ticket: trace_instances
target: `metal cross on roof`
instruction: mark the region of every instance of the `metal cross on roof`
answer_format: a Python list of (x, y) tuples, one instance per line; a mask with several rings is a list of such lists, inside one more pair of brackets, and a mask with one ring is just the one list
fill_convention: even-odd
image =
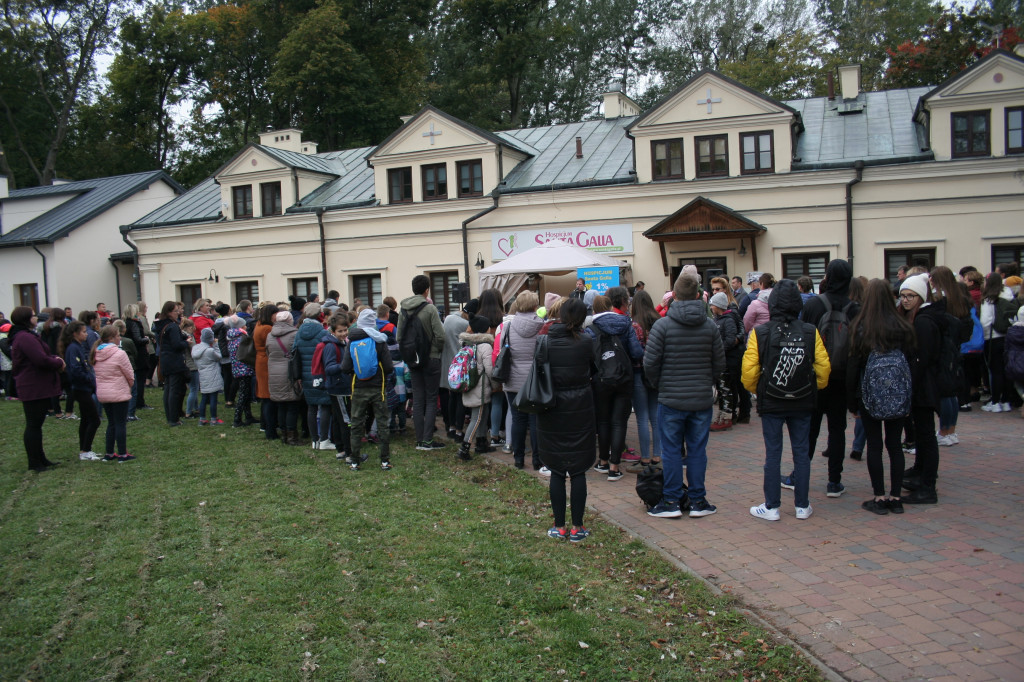
[(433, 122), (430, 125), (430, 131), (422, 133), (422, 137), (430, 137), (430, 144), (434, 146), (434, 137), (441, 135), (443, 131), (435, 131)]
[(707, 95), (706, 99), (698, 100), (697, 103), (699, 105), (707, 104), (707, 113), (712, 113), (712, 104), (722, 102), (721, 98), (712, 98), (712, 93), (711, 88), (707, 88)]

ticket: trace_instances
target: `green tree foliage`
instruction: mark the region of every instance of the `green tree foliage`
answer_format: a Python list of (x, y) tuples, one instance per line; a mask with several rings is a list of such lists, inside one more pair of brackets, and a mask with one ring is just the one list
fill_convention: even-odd
[(824, 77), (821, 56), (823, 52), (821, 41), (812, 33), (802, 30), (793, 32), (751, 47), (744, 59), (723, 61), (719, 67), (724, 74), (756, 90), (780, 100), (811, 96), (823, 85)]
[[(126, 7), (118, 2), (109, 0), (5, 0), (0, 17), (0, 37), (3, 56), (0, 60), (0, 104), (5, 118), (0, 140), (6, 152), (16, 147), (21, 157), (18, 165), (8, 164), (8, 169), (15, 171), (14, 183), (51, 185), (57, 169), (58, 153), (68, 134), (73, 115), (87, 93), (94, 77), (95, 58), (98, 51), (109, 44)], [(27, 167), (28, 172), (15, 170)]]

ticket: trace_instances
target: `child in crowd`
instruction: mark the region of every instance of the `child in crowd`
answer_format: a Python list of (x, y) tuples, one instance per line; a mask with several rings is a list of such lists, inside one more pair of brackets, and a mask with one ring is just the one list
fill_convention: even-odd
[(127, 452), (126, 441), (126, 429), (129, 403), (131, 399), (135, 375), (127, 355), (119, 346), (120, 336), (115, 326), (107, 325), (99, 332), (99, 341), (90, 353), (90, 362), (95, 369), (97, 399), (103, 406), (107, 419), (104, 461), (130, 461), (136, 458)]
[(348, 312), (340, 309), (327, 321), (332, 335), (325, 341), (326, 345), (322, 352), (325, 375), (325, 387), (331, 399), (333, 433), (332, 438), (335, 445), (337, 459), (348, 459), (348, 454), (351, 450), (351, 417), (351, 382), (348, 376), (343, 373), (342, 366), (343, 359), (347, 354), (348, 335), (349, 331)]
[(463, 441), (458, 452), (459, 459), (470, 460), (470, 447), (476, 439), (476, 451), (479, 455), (490, 451), (487, 443), (486, 428), (486, 421), (490, 414), (489, 406), (492, 393), (491, 378), (494, 369), (492, 360), (494, 337), (490, 319), (478, 314), (470, 320), (469, 329), (458, 336), (462, 346), (475, 345), (475, 358), (480, 375), (478, 384), (462, 394), (463, 406), (471, 411), (470, 422), (464, 433)]
[(229, 316), (226, 320), (229, 355), (232, 375), (237, 385), (238, 391), (236, 395), (233, 428), (242, 428), (259, 422), (254, 417), (251, 410), (251, 400), (253, 395), (252, 382), (255, 372), (254, 367), (238, 361), (237, 354), (242, 339), (247, 336), (246, 326), (247, 322), (243, 312), (236, 315)]
[[(208, 327), (202, 330), (200, 343), (192, 348), (191, 355), (196, 365), (199, 378), (201, 397), (199, 409), (199, 425), (203, 426), (211, 424), (218, 426), (225, 422), (217, 417), (218, 394), (224, 390), (223, 376), (220, 370), (222, 357), (212, 328)], [(210, 405), (210, 420), (206, 419), (206, 406)]]
[(89, 362), (89, 351), (85, 346), (88, 334), (85, 323), (75, 320), (66, 325), (62, 333), (59, 347), (65, 359), (65, 365), (70, 381), (70, 389), (79, 406), (81, 417), (79, 427), (80, 461), (99, 461), (103, 458), (92, 450), (93, 440), (100, 424), (100, 416), (94, 396), (96, 392), (96, 377), (92, 366)]
[(199, 374), (191, 352), (196, 343), (195, 333), (196, 329), (195, 323), (190, 319), (186, 319), (181, 322), (181, 328), (187, 339), (189, 346), (184, 352), (184, 359), (189, 372), (189, 380), (186, 404), (185, 418), (198, 418), (199, 388)]
[(737, 313), (730, 307), (727, 294), (718, 290), (710, 299), (710, 307), (723, 342), (726, 360), (726, 370), (717, 380), (719, 392), (717, 414), (709, 429), (713, 431), (725, 430), (732, 427), (737, 415), (738, 398), (740, 389), (741, 362), (745, 346), (741, 341), (743, 334), (743, 325)]
[[(393, 371), (393, 364), (386, 343), (386, 335), (377, 330), (374, 311), (366, 307), (358, 316), (358, 324), (349, 335), (349, 352), (343, 356), (341, 372), (352, 373), (352, 423), (350, 469), (358, 472), (361, 462), (366, 460), (360, 454), (361, 442), (368, 413), (372, 413), (380, 425), (387, 424), (386, 391), (386, 379)], [(388, 428), (381, 428), (379, 432), (381, 469), (389, 471), (392, 467), (390, 460), (390, 434)]]

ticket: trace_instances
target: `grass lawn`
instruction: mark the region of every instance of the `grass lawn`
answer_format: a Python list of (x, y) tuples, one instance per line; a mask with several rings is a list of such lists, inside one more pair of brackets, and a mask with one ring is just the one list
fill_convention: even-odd
[[(0, 676), (4, 679), (356, 679), (417, 680), (822, 679), (815, 667), (732, 609), (731, 604), (614, 527), (588, 515), (592, 536), (576, 546), (546, 537), (551, 520), (546, 487), (525, 473), (482, 459), (462, 464), (449, 452), (416, 452), (408, 436), (394, 444), (392, 472), (378, 470), (374, 445), (363, 471), (351, 472), (330, 453), (266, 442), (256, 427), (166, 427), (160, 411), (139, 411), (144, 421), (129, 424), (128, 449), (139, 458), (127, 464), (77, 461), (77, 422), (49, 419), (43, 430), (47, 455), (62, 466), (41, 474), (29, 473), (21, 441), (23, 414), (18, 402), (0, 401)], [(104, 422), (93, 446), (102, 455)], [(160, 405), (159, 391), (148, 391), (150, 404)]]

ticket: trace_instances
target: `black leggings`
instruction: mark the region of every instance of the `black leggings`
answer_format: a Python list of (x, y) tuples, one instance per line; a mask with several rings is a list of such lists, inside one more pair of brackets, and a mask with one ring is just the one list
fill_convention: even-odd
[[(572, 525), (576, 527), (583, 527), (583, 518), (587, 497), (587, 486), (586, 471), (570, 474), (571, 488), (571, 495), (570, 502)], [(566, 474), (552, 470), (549, 485), (549, 491), (554, 517), (554, 527), (565, 527), (566, 487)]]
[(597, 424), (598, 446), (599, 459), (618, 466), (625, 447), (626, 431), (632, 405), (632, 384), (619, 388), (610, 389), (598, 386), (595, 382), (593, 392)]
[(898, 419), (881, 422), (862, 412), (860, 416), (866, 438), (867, 452), (867, 466), (873, 489), (873, 494), (877, 497), (883, 497), (885, 493), (884, 468), (882, 460), (883, 433), (884, 429), (884, 444), (890, 461), (890, 497), (900, 498), (905, 461), (901, 440), (903, 420)]
[(23, 435), (23, 442), (28, 458), (28, 468), (37, 469), (44, 467), (47, 461), (44, 453), (42, 428), (45, 420), (47, 411), (51, 404), (51, 398), (44, 398), (36, 400), (22, 401), (25, 418), (25, 427)]
[(80, 452), (88, 452), (92, 450), (93, 441), (101, 421), (92, 393), (87, 391), (74, 391), (73, 394), (80, 407), (79, 442)]

